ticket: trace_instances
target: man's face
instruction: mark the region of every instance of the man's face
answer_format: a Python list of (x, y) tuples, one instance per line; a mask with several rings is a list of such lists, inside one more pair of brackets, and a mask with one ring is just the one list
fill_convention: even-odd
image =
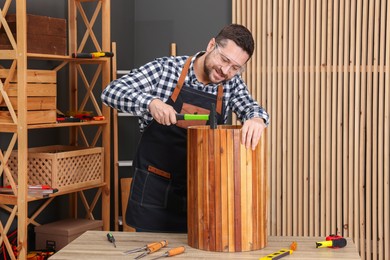
[(205, 58), (204, 67), (204, 72), (211, 82), (217, 84), (224, 81), (228, 80), (235, 76), (236, 74), (240, 74), (243, 70), (246, 62), (249, 58), (249, 55), (232, 41), (227, 39), (225, 46), (219, 45), (214, 41), (209, 44), (206, 54)]

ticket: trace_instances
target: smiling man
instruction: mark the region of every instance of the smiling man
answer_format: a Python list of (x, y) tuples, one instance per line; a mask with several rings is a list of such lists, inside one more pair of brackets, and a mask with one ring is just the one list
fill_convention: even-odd
[(163, 57), (150, 62), (114, 81), (109, 84), (102, 94), (102, 99), (105, 104), (118, 110), (138, 116), (142, 133), (134, 163), (135, 169), (126, 216), (127, 223), (138, 230), (160, 232), (187, 232), (187, 174), (187, 129), (188, 125), (206, 124), (206, 121), (181, 121), (176, 118), (176, 114), (209, 114), (213, 103), (216, 108), (217, 120), (218, 124), (226, 124), (230, 110), (234, 112), (242, 123), (242, 143), (248, 149), (254, 149), (258, 143), (264, 129), (269, 123), (269, 115), (251, 96), (246, 85), (240, 75), (243, 71), (254, 50), (254, 42), (251, 32), (242, 25), (232, 24), (223, 28), (216, 37), (210, 40), (205, 51), (199, 52), (192, 56)]

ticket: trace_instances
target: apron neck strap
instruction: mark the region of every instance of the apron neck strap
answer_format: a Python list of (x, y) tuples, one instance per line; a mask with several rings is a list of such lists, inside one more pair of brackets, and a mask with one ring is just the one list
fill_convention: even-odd
[[(189, 56), (184, 65), (180, 76), (177, 84), (171, 96), (172, 101), (175, 102), (176, 102), (178, 96), (182, 88), (185, 78), (186, 77), (188, 73), (189, 67), (191, 63), (192, 56)], [(216, 108), (216, 112), (221, 115), (222, 113), (223, 90), (223, 88), (222, 84), (219, 84), (218, 88), (217, 99)]]
[(187, 75), (189, 67), (191, 62), (192, 56), (190, 56), (185, 63), (180, 76), (177, 84), (171, 96), (171, 100), (172, 98), (173, 102), (176, 102), (176, 100), (182, 88), (185, 78)]

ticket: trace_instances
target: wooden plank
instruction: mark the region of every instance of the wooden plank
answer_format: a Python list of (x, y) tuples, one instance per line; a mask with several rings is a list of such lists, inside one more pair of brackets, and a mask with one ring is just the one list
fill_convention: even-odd
[[(357, 243), (356, 238), (357, 238), (355, 221), (356, 221), (358, 214), (354, 214), (357, 210), (357, 200), (351, 198), (356, 198), (356, 194), (358, 194), (355, 188), (357, 183), (355, 175), (356, 170), (355, 165), (355, 151), (354, 153), (356, 131), (355, 130), (355, 117), (354, 113), (355, 109), (355, 93), (356, 85), (355, 80), (356, 78), (353, 71), (351, 69), (349, 72), (349, 95), (350, 99), (349, 104), (349, 112), (350, 116), (349, 121), (349, 130), (350, 138), (349, 145), (348, 149), (350, 158), (349, 163), (349, 167), (350, 198), (350, 213), (349, 217), (350, 229), (350, 236), (353, 237), (355, 242)], [(356, 1), (351, 1), (350, 13), (351, 17), (349, 25), (350, 29), (350, 53), (348, 61), (352, 66), (356, 65), (356, 28), (355, 24), (356, 20)]]
[[(288, 216), (293, 216), (293, 207), (292, 207), (294, 199), (293, 194), (293, 176), (295, 180), (296, 179), (295, 175), (296, 171), (293, 167), (293, 159), (292, 155), (297, 154), (293, 150), (293, 142), (292, 131), (288, 131), (293, 127), (293, 82), (293, 69), (294, 47), (294, 38), (293, 29), (294, 27), (293, 2), (289, 0), (285, 7), (287, 10), (288, 15), (286, 20), (288, 26), (286, 26), (287, 33), (285, 36), (287, 44), (286, 53), (287, 58), (286, 69), (286, 84), (287, 88), (285, 94), (287, 101), (285, 104), (287, 112), (285, 115), (287, 115), (285, 127), (286, 131), (285, 135), (286, 141), (286, 167), (291, 173), (289, 175), (286, 169), (286, 185), (287, 187), (286, 192), (287, 196), (286, 201), (286, 212)], [(292, 235), (293, 229), (293, 218), (289, 217), (291, 218), (287, 218), (286, 233), (288, 235)]]
[[(328, 131), (330, 126), (328, 121), (329, 121), (327, 110), (327, 88), (326, 75), (323, 67), (318, 72), (318, 76), (321, 81), (321, 86), (320, 93), (321, 97), (320, 112), (322, 116), (322, 120), (321, 124), (322, 128), (322, 137), (319, 141), (321, 146), (320, 165), (320, 172), (328, 172), (327, 166), (329, 168), (328, 160), (329, 154)], [(321, 53), (321, 64), (327, 65), (327, 60), (326, 51), (329, 47), (326, 41), (327, 25), (324, 21), (323, 15), (325, 18), (327, 14), (326, 2), (321, 2), (321, 9), (323, 11), (318, 13), (319, 17), (317, 18), (319, 24), (317, 28), (321, 27), (322, 35), (321, 33), (322, 43), (326, 47), (320, 49)], [(321, 184), (319, 192), (326, 196), (321, 196), (320, 206), (320, 210), (321, 214), (320, 217), (323, 221), (318, 228), (319, 228), (321, 234), (325, 232), (327, 217), (326, 212), (328, 212), (327, 205), (327, 196), (328, 196), (326, 188), (327, 186), (326, 175), (321, 174), (320, 178)]]
[(234, 191), (235, 184), (234, 179), (234, 170), (235, 156), (233, 148), (233, 144), (234, 140), (233, 132), (227, 130), (226, 137), (227, 152), (228, 168), (227, 175), (228, 181), (227, 185), (228, 189), (228, 223), (229, 245), (229, 251), (234, 253), (235, 249), (236, 240), (235, 217), (235, 213), (236, 209)]
[[(386, 232), (385, 214), (385, 210), (388, 205), (386, 202), (385, 187), (385, 164), (387, 160), (385, 158), (385, 150), (388, 149), (385, 140), (385, 107), (386, 96), (385, 95), (385, 75), (384, 66), (386, 58), (385, 51), (388, 52), (390, 48), (389, 44), (379, 40), (379, 58), (378, 62), (379, 66), (378, 85), (378, 181), (378, 245), (378, 259), (386, 259), (390, 257), (389, 253), (386, 257), (386, 251), (389, 252), (388, 245), (390, 242), (389, 238), (386, 241), (386, 233), (390, 232), (388, 228)], [(386, 24), (386, 12), (385, 8), (381, 8), (380, 17), (380, 24)], [(386, 32), (386, 26), (380, 26), (379, 39), (384, 39)], [(389, 28), (388, 24), (387, 28)]]
[[(248, 227), (248, 221), (249, 217), (248, 204), (249, 204), (248, 197), (248, 185), (247, 174), (248, 174), (246, 165), (247, 161), (246, 153), (247, 154), (245, 146), (241, 145), (237, 147), (239, 150), (237, 154), (240, 157), (236, 157), (236, 162), (238, 165), (239, 171), (236, 173), (240, 173), (236, 177), (241, 179), (239, 181), (240, 185), (239, 189), (240, 195), (236, 198), (240, 200), (239, 202), (240, 208), (240, 212), (237, 211), (236, 213), (239, 213), (240, 219), (240, 223), (238, 227), (240, 230), (241, 238), (240, 236), (241, 244), (241, 250), (246, 251), (250, 250), (248, 246), (249, 242), (248, 237), (250, 231)], [(235, 135), (239, 135), (241, 133), (234, 133), (236, 139), (240, 140), (240, 137)]]
[[(308, 160), (312, 162), (309, 167), (309, 179), (311, 180), (308, 187), (308, 192), (309, 196), (308, 207), (309, 213), (307, 219), (308, 226), (305, 232), (305, 236), (314, 234), (314, 224), (317, 221), (313, 221), (315, 214), (315, 200), (314, 196), (315, 192), (315, 180), (314, 176), (315, 168), (314, 158), (316, 144), (315, 146), (315, 116), (311, 116), (309, 120), (309, 124), (310, 128), (309, 133), (309, 149), (310, 151)], [(310, 1), (310, 22), (309, 20), (310, 28), (309, 37), (310, 51), (309, 58), (313, 68), (317, 65), (316, 62), (316, 32), (317, 32), (315, 24), (316, 13), (316, 9), (315, 2)], [(314, 111), (314, 115), (318, 115), (315, 109), (316, 78), (313, 70), (312, 71), (308, 70), (310, 74), (310, 80), (309, 84), (313, 87), (310, 88), (309, 110)]]
[[(385, 244), (384, 255), (384, 259), (390, 259), (390, 247), (386, 246), (390, 243), (390, 207), (389, 203), (385, 203), (384, 208), (384, 240)], [(384, 89), (384, 133), (390, 133), (390, 88), (386, 87)], [(384, 174), (384, 202), (390, 197), (390, 178), (389, 174)], [(390, 158), (390, 139), (388, 134), (384, 134), (384, 158)], [(385, 82), (384, 86), (389, 86), (390, 86), (390, 66), (388, 65), (386, 70), (385, 77)], [(390, 7), (389, 5), (389, 1), (387, 1), (388, 10), (387, 11), (387, 36), (390, 35), (390, 19), (389, 12)], [(385, 63), (390, 65), (390, 47), (387, 41), (386, 48), (386, 58)], [(384, 172), (386, 173), (390, 172), (390, 164), (388, 159), (384, 159)]]
[(204, 191), (207, 191), (208, 195), (208, 203), (207, 207), (208, 213), (207, 218), (208, 216), (208, 235), (207, 237), (209, 246), (208, 250), (212, 251), (216, 251), (216, 192), (217, 186), (220, 186), (220, 183), (216, 183), (216, 171), (215, 166), (216, 162), (215, 145), (215, 138), (214, 131), (205, 131), (207, 135), (208, 153), (208, 160), (205, 160), (208, 166), (208, 172), (207, 176), (208, 184)]
[(304, 136), (305, 108), (305, 82), (306, 84), (305, 75), (309, 73), (304, 73), (305, 67), (305, 57), (309, 55), (305, 55), (306, 33), (305, 33), (307, 25), (306, 25), (305, 21), (307, 18), (308, 12), (306, 9), (310, 4), (305, 4), (304, 0), (300, 0), (299, 5), (299, 39), (298, 44), (299, 58), (297, 67), (298, 67), (298, 112), (298, 121), (297, 119), (298, 127), (298, 149), (297, 170), (298, 174), (297, 189), (297, 202), (296, 206), (298, 210), (297, 217), (297, 231), (295, 235), (303, 236), (303, 226), (305, 225), (303, 221), (303, 211), (304, 197), (303, 195), (305, 179), (304, 178), (304, 161), (305, 157), (304, 152), (305, 151), (304, 146), (305, 140)]
[(345, 48), (345, 41), (348, 40), (349, 35), (345, 34), (346, 25), (345, 14), (345, 0), (340, 3), (340, 18), (339, 26), (340, 30), (339, 35), (339, 43), (338, 47), (339, 49), (338, 62), (339, 66), (338, 81), (338, 124), (337, 122), (338, 132), (337, 136), (338, 138), (338, 156), (337, 165), (338, 169), (337, 192), (343, 199), (338, 202), (337, 211), (337, 230), (346, 237), (348, 231), (345, 227), (345, 223), (348, 223), (348, 171), (348, 156), (346, 147), (348, 147), (348, 137), (347, 135), (348, 123), (347, 119), (348, 97), (346, 90), (348, 90), (348, 84), (344, 85), (344, 77), (346, 77), (345, 69), (339, 68), (344, 65), (345, 53), (344, 46)]
[(240, 146), (240, 136), (237, 132), (233, 132), (232, 137), (233, 135), (233, 154), (234, 162), (233, 166), (234, 172), (234, 185), (233, 183), (234, 189), (234, 238), (235, 242), (234, 246), (236, 251), (242, 251), (243, 247), (242, 246), (242, 229), (241, 231), (242, 220), (241, 209), (242, 211), (241, 198), (242, 194), (241, 183), (241, 175), (242, 175), (240, 167), (240, 162), (237, 160), (241, 157), (239, 148)]
[(352, 227), (351, 225), (353, 216), (352, 212), (353, 208), (353, 178), (352, 169), (350, 168), (351, 160), (350, 146), (351, 142), (352, 133), (349, 132), (350, 126), (350, 119), (352, 116), (349, 112), (350, 101), (349, 96), (350, 90), (349, 74), (347, 69), (349, 65), (350, 59), (350, 39), (349, 41), (350, 33), (350, 12), (351, 6), (350, 1), (345, 1), (345, 5), (343, 13), (345, 17), (344, 22), (344, 58), (342, 63), (344, 67), (343, 72), (342, 70), (343, 75), (344, 101), (343, 100), (344, 108), (343, 106), (344, 114), (343, 118), (344, 154), (344, 160), (343, 164), (344, 178), (343, 182), (344, 184), (344, 202), (346, 206), (344, 209), (344, 219), (343, 217), (344, 225), (344, 236), (351, 237), (351, 233)]
[[(333, 143), (335, 144), (334, 150), (332, 185), (334, 202), (331, 203), (334, 205), (332, 215), (332, 234), (342, 234), (342, 222), (341, 218), (343, 214), (343, 200), (337, 198), (342, 197), (342, 141), (341, 136), (342, 128), (342, 120), (341, 116), (342, 112), (342, 85), (340, 84), (341, 78), (341, 74), (334, 71), (332, 71), (333, 77), (332, 79), (333, 83), (333, 99), (332, 101), (334, 110), (332, 114), (334, 127), (332, 133), (334, 137)], [(343, 55), (342, 28), (342, 18), (339, 10), (341, 9), (339, 1), (334, 0), (333, 4), (334, 8), (334, 17), (335, 15), (333, 30), (334, 30), (333, 45), (333, 59), (332, 64), (334, 68), (341, 63), (341, 58)]]
[[(27, 111), (27, 124), (36, 124), (55, 123), (56, 121), (56, 110), (37, 110), (35, 111)], [(0, 111), (0, 122), (3, 123), (12, 123), (12, 121), (11, 116), (9, 111)]]
[[(318, 115), (318, 99), (320, 96), (319, 92), (320, 84), (320, 76), (317, 70), (320, 70), (321, 64), (321, 32), (325, 33), (327, 31), (322, 28), (322, 20), (320, 23), (321, 11), (326, 13), (326, 8), (322, 7), (322, 9), (317, 6), (315, 15), (313, 14), (316, 22), (313, 22), (316, 27), (311, 36), (313, 39), (313, 52), (314, 56), (311, 63), (314, 66), (315, 70), (311, 80), (310, 103), (310, 110), (313, 114), (310, 118), (310, 153), (309, 158), (310, 162), (310, 194), (309, 192), (310, 200), (309, 204), (310, 214), (310, 219), (316, 219), (318, 212), (319, 203), (318, 202), (318, 176), (316, 176), (318, 172), (318, 144), (317, 135), (319, 130), (318, 126), (319, 122)], [(313, 221), (311, 221), (309, 229), (312, 236), (318, 232), (320, 223)]]
[[(367, 111), (366, 113), (367, 108), (366, 104), (367, 98), (367, 81), (366, 66), (362, 66), (361, 77), (360, 95), (361, 99), (360, 106), (360, 132), (359, 159), (360, 157), (359, 166), (359, 177), (360, 183), (359, 188), (360, 192), (359, 196), (360, 204), (360, 208), (359, 212), (360, 216), (360, 232), (361, 238), (360, 243), (362, 260), (367, 259), (366, 257), (371, 253), (371, 244), (366, 242), (366, 229), (367, 221), (365, 208), (371, 207), (370, 197), (366, 198), (367, 185), (366, 180), (366, 172), (365, 163), (367, 148), (366, 143), (368, 144), (370, 142), (365, 142), (365, 133), (367, 129)], [(363, 0), (362, 7), (362, 28), (361, 39), (367, 39), (368, 15), (368, 0)], [(367, 42), (362, 40), (361, 47), (361, 64), (367, 65)]]
[[(26, 108), (27, 106), (27, 110), (56, 110), (57, 106), (56, 97), (45, 97), (41, 96), (43, 97), (30, 97), (28, 98)], [(18, 110), (17, 99), (16, 97), (10, 97), (9, 99), (12, 105), (15, 110)], [(6, 103), (2, 103), (1, 105), (0, 103), (0, 107), (6, 107)]]
[[(277, 24), (278, 18), (278, 1), (273, 1), (272, 10), (272, 31), (273, 35), (272, 40), (272, 64), (274, 64), (272, 67), (272, 98), (271, 111), (276, 117), (276, 119), (273, 119), (273, 125), (276, 125), (275, 129), (271, 135), (271, 143), (277, 144), (277, 123), (278, 118), (277, 109), (277, 89), (278, 85), (277, 64), (277, 53), (278, 47), (277, 43), (278, 35), (278, 28)], [(278, 167), (277, 152), (280, 148), (276, 145), (271, 148), (271, 172), (276, 174), (270, 174), (271, 178), (271, 198), (278, 198), (277, 180)], [(271, 234), (278, 234), (278, 227), (280, 227), (278, 221), (278, 202), (273, 199), (270, 204), (270, 230)], [(271, 16), (268, 21), (271, 25)]]
[[(26, 74), (27, 78), (26, 79), (26, 83), (56, 83), (57, 78), (56, 73), (56, 71), (48, 70), (36, 70), (28, 69)], [(9, 70), (7, 69), (0, 69), (0, 78), (6, 78), (8, 74)], [(17, 75), (18, 74), (13, 74), (13, 78), (10, 78), (10, 82), (13, 83), (18, 82)]]
[(221, 227), (219, 231), (216, 231), (221, 233), (221, 248), (223, 252), (229, 251), (229, 199), (228, 194), (229, 190), (228, 177), (228, 173), (229, 169), (228, 164), (227, 138), (226, 133), (221, 131), (220, 142), (219, 147), (220, 153), (220, 159), (221, 183), (224, 184), (221, 188)]
[(214, 167), (215, 177), (215, 187), (214, 191), (215, 205), (215, 218), (214, 222), (215, 228), (214, 227), (215, 237), (215, 247), (216, 251), (223, 251), (222, 236), (222, 231), (225, 227), (222, 226), (222, 200), (221, 195), (224, 184), (221, 180), (222, 179), (221, 164), (221, 160), (220, 139), (221, 141), (220, 131), (214, 130), (212, 134), (214, 139), (213, 146), (215, 157)]
[[(28, 83), (26, 86), (26, 93), (28, 97), (37, 96), (56, 96), (57, 94), (57, 87), (56, 83), (41, 83), (43, 84), (37, 83)], [(8, 96), (17, 96), (17, 84), (10, 83), (7, 89), (7, 92)]]

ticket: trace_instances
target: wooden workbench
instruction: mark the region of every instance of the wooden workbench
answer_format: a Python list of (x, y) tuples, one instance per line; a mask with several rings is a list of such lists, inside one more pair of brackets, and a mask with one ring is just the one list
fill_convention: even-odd
[(116, 248), (107, 239), (107, 231), (88, 231), (79, 237), (51, 257), (50, 260), (61, 259), (108, 259), (112, 260), (117, 259), (132, 259), (140, 253), (124, 255), (123, 252), (130, 249), (143, 246), (148, 243), (155, 241), (168, 240), (169, 245), (161, 250), (143, 258), (145, 260), (160, 256), (166, 251), (171, 248), (183, 245), (186, 247), (186, 252), (173, 258), (176, 259), (211, 259), (215, 260), (220, 259), (257, 259), (277, 251), (283, 248), (288, 248), (292, 241), (296, 241), (298, 245), (297, 250), (293, 254), (282, 258), (287, 260), (298, 259), (302, 260), (309, 259), (332, 259), (355, 260), (360, 259), (359, 255), (355, 246), (351, 239), (347, 239), (348, 242), (346, 247), (340, 249), (324, 248), (316, 248), (315, 242), (324, 241), (326, 238), (286, 237), (269, 237), (267, 247), (261, 250), (231, 253), (203, 251), (189, 247), (187, 243), (187, 234), (146, 233), (126, 232), (112, 232), (116, 240)]

